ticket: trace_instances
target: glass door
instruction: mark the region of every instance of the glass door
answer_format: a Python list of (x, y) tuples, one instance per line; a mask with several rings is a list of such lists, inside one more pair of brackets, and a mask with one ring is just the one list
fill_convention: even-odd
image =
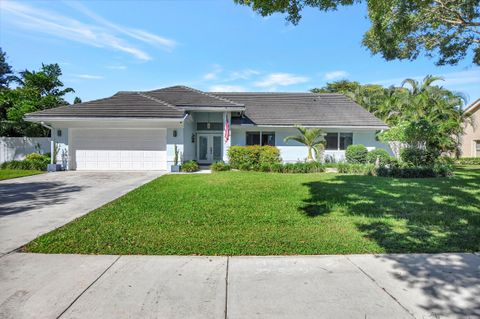
[(222, 135), (204, 134), (198, 134), (198, 145), (197, 143), (198, 151), (198, 162), (201, 164), (210, 164), (217, 161), (221, 161), (223, 159), (222, 142)]

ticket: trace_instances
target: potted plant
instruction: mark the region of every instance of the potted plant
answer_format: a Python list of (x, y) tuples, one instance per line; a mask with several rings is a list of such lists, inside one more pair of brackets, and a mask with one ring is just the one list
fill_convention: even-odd
[(181, 166), (182, 165), (178, 165), (179, 161), (179, 151), (177, 146), (175, 143), (174, 148), (174, 165), (171, 165), (171, 172), (180, 172)]

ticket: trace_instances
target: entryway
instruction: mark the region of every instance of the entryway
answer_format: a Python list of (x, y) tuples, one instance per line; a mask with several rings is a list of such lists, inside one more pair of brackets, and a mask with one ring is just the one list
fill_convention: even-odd
[(222, 160), (223, 155), (222, 148), (222, 135), (218, 134), (198, 134), (197, 152), (198, 156), (198, 164), (210, 164)]

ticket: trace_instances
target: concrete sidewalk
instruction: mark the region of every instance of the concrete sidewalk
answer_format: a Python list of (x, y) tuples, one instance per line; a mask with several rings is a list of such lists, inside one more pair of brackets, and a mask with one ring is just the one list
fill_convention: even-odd
[(0, 318), (247, 318), (480, 318), (480, 256), (473, 254), (419, 254), (320, 256), (248, 257), (138, 256), (109, 256), (55, 255), (13, 253), (0, 257)]

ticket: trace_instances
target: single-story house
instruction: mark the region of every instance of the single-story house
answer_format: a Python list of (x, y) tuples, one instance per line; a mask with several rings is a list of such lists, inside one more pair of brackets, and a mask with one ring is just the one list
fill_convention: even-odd
[(469, 118), (465, 125), (464, 132), (460, 140), (461, 144), (460, 147), (461, 157), (480, 157), (480, 128), (477, 126), (480, 125), (480, 99), (478, 99), (469, 106), (464, 112)]
[(287, 93), (246, 93), (206, 92), (183, 86), (174, 86), (156, 90), (141, 92), (119, 92), (110, 97), (26, 114), (26, 120), (39, 123), (52, 129), (52, 136), (58, 146), (57, 161), (62, 163), (66, 169), (81, 170), (168, 170), (173, 163), (175, 144), (182, 155), (182, 161), (195, 160), (202, 164), (208, 164), (218, 161), (228, 161), (227, 150), (232, 145), (273, 145), (279, 148), (284, 162), (303, 161), (307, 155), (306, 147), (294, 141), (284, 142), (286, 136), (298, 134), (295, 125), (323, 128), (326, 133), (326, 157), (341, 160), (349, 144), (364, 144), (368, 149), (383, 148), (391, 150), (376, 139), (376, 132), (387, 128), (386, 124), (357, 104), (341, 94)]

